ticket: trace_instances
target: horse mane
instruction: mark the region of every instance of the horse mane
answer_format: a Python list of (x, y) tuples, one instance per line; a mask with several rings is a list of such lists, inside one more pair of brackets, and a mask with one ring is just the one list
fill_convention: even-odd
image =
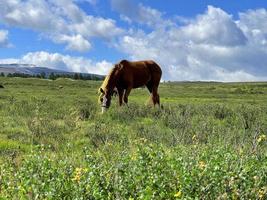
[(118, 67), (117, 63), (110, 71), (106, 77), (105, 78), (100, 88), (99, 87), (99, 91), (102, 87), (102, 90), (106, 90), (110, 83), (111, 79), (118, 68)]

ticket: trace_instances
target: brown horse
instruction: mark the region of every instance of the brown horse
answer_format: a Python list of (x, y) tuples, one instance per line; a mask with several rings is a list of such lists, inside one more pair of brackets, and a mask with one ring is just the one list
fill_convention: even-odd
[(109, 108), (111, 103), (111, 97), (114, 93), (118, 93), (119, 97), (119, 105), (121, 106), (123, 102), (127, 104), (128, 102), (128, 97), (132, 89), (144, 86), (146, 86), (151, 94), (151, 98), (154, 105), (160, 104), (160, 101), (158, 93), (158, 88), (162, 73), (162, 71), (159, 65), (153, 61), (141, 61), (131, 62), (126, 60), (122, 60), (112, 68), (110, 72), (103, 82), (101, 87), (99, 89), (100, 94), (99, 99), (102, 106), (102, 112), (107, 108)]

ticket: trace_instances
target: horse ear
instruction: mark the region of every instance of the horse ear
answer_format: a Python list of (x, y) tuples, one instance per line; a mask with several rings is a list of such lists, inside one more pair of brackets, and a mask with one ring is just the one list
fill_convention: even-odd
[(120, 70), (123, 68), (123, 64), (121, 63), (120, 64), (119, 62), (118, 67)]

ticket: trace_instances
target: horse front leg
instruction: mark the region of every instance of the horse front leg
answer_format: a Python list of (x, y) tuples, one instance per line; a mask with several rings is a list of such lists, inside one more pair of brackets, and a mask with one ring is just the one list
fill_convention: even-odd
[(118, 89), (119, 99), (119, 106), (122, 106), (123, 100), (123, 94), (124, 90), (122, 89)]
[(123, 99), (126, 104), (127, 106), (128, 104), (127, 105), (128, 102), (128, 97), (131, 91), (132, 87), (130, 85), (126, 90), (124, 94), (124, 95)]

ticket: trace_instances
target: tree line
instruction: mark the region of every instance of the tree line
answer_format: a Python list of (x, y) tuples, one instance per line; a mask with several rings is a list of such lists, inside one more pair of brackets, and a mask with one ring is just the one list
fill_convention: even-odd
[(58, 78), (68, 78), (76, 80), (103, 80), (103, 78), (95, 75), (89, 74), (76, 73), (62, 74), (57, 74), (52, 72), (52, 73), (47, 74), (44, 72), (43, 72), (39, 74), (33, 75), (21, 73), (10, 73), (6, 74), (2, 72), (0, 73), (0, 77), (16, 77), (29, 78), (33, 78), (48, 79), (55, 80)]

